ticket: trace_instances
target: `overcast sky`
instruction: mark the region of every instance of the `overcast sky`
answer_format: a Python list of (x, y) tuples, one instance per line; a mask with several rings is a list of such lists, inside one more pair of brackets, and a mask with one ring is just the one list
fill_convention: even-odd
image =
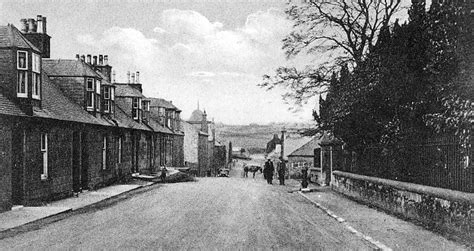
[(284, 103), (281, 98), (281, 89), (268, 92), (256, 85), (262, 81), (262, 75), (272, 73), (277, 66), (286, 64), (284, 55), (281, 49), (281, 39), (289, 32), (291, 25), (284, 15), (285, 1), (267, 0), (134, 0), (112, 1), (33, 0), (26, 1), (0, 0), (0, 24), (11, 23), (19, 27), (19, 19), (34, 17), (39, 14), (47, 17), (48, 34), (52, 37), (51, 58), (73, 59), (76, 54), (108, 54), (110, 63), (116, 71), (118, 80), (125, 81), (127, 70), (140, 72), (145, 95), (169, 99), (183, 110), (183, 118), (187, 119), (200, 101), (200, 109), (206, 109), (209, 116), (217, 121), (232, 124), (262, 123), (286, 121), (297, 122), (311, 120), (312, 103), (299, 112), (290, 111), (291, 106)]
[(76, 54), (109, 54), (109, 62), (115, 70), (119, 81), (125, 81), (127, 69), (134, 72), (139, 70), (145, 96), (167, 98), (183, 110), (183, 118), (187, 119), (200, 101), (200, 109), (206, 109), (209, 116), (217, 121), (232, 124), (264, 123), (273, 122), (302, 122), (311, 120), (311, 111), (315, 106), (314, 100), (302, 108), (295, 111), (281, 99), (282, 90), (273, 90), (269, 92), (256, 85), (262, 82), (263, 74), (272, 74), (277, 67), (286, 64), (302, 64), (302, 62), (287, 62), (281, 49), (281, 40), (291, 30), (291, 24), (284, 15), (285, 1), (267, 0), (92, 0), (81, 1), (62, 0), (0, 0), (0, 25), (11, 23), (19, 27), (19, 19), (34, 17), (39, 14), (47, 17), (48, 34), (52, 36), (51, 51), (51, 58), (73, 59)]

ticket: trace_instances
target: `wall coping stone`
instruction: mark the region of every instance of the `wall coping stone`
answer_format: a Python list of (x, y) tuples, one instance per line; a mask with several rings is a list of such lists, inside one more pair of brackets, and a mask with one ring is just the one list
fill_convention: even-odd
[(427, 186), (417, 184), (386, 179), (362, 175), (339, 171), (333, 171), (333, 175), (338, 176), (354, 179), (366, 181), (388, 186), (401, 190), (423, 194), (426, 194), (452, 201), (466, 202), (474, 206), (474, 193), (469, 193), (447, 189)]

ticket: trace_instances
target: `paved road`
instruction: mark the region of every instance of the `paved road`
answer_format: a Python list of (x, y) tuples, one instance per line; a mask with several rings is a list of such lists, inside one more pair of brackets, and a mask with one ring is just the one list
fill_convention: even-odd
[(0, 240), (0, 249), (109, 249), (194, 249), (223, 249), (276, 248), (305, 249), (335, 249), (339, 250), (356, 249), (368, 250), (374, 248), (335, 222), (296, 193), (288, 193), (288, 187), (272, 186), (266, 184), (259, 173), (256, 178), (240, 179), (240, 170), (232, 170), (232, 178), (202, 178), (197, 182), (174, 184), (167, 184), (137, 195), (106, 208), (73, 216), (45, 226), (40, 229), (23, 233), (13, 237)]

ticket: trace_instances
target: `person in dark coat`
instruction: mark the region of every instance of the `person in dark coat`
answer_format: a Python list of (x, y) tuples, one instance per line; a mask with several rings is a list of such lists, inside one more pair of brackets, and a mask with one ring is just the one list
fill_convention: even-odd
[(161, 170), (161, 172), (160, 177), (162, 182), (165, 183), (166, 179), (167, 171), (166, 166), (163, 166)]
[(278, 165), (278, 169), (277, 169), (280, 185), (284, 185), (286, 170), (286, 165), (285, 161), (281, 158), (280, 157), (281, 161)]
[(268, 184), (272, 184), (272, 181), (274, 172), (274, 168), (273, 164), (270, 159), (267, 159), (267, 162), (265, 162), (264, 173), (264, 175), (266, 179)]

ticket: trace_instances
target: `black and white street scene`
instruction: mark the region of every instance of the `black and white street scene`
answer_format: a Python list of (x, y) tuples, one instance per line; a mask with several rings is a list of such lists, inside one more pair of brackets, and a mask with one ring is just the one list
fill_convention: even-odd
[(0, 0), (0, 250), (452, 250), (474, 250), (474, 2), (457, 0), (128, 0), (105, 1), (98, 0)]

